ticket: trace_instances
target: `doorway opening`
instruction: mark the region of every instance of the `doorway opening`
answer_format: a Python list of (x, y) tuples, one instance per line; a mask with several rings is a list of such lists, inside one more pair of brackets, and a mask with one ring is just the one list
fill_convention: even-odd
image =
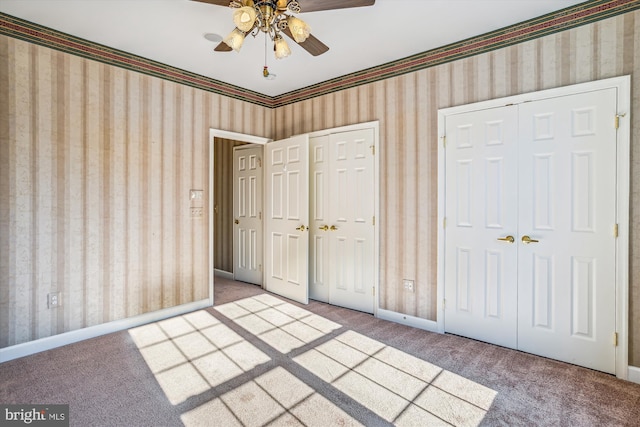
[[(209, 159), (210, 168), (209, 175), (209, 272), (210, 303), (214, 305), (214, 284), (216, 275), (230, 279), (234, 279), (233, 256), (234, 252), (233, 243), (233, 227), (234, 223), (233, 212), (233, 147), (250, 144), (263, 145), (272, 140), (268, 138), (210, 128), (209, 137), (210, 150)], [(229, 159), (221, 158), (228, 155)]]

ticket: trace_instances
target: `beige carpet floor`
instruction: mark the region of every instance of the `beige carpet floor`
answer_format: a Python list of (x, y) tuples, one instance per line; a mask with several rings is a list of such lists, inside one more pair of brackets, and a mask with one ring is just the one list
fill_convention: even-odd
[(216, 278), (215, 307), (89, 340), (0, 364), (0, 403), (69, 404), (71, 426), (251, 426), (280, 425), (333, 426), (364, 425), (435, 426), (446, 425), (477, 426), (640, 426), (640, 386), (599, 372), (455, 336), (431, 333), (374, 318), (370, 315), (317, 302), (305, 306), (265, 292), (259, 287)]

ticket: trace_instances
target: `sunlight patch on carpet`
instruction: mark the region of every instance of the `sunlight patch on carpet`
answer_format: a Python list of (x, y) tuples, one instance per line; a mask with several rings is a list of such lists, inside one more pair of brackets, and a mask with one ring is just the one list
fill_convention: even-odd
[[(432, 425), (479, 426), (497, 395), (495, 391), (357, 332), (342, 329), (342, 325), (270, 295), (263, 294), (214, 307), (219, 315), (203, 310), (131, 329), (129, 333), (166, 396), (173, 405), (185, 405), (181, 418), (185, 426), (212, 425), (236, 426), (298, 425), (302, 426), (359, 425), (363, 411), (399, 426)], [(220, 314), (234, 323), (220, 321)], [(313, 389), (320, 383), (329, 389)], [(310, 373), (314, 379), (307, 383)]]
[(238, 387), (182, 415), (181, 419), (186, 427), (215, 425), (234, 426), (265, 426), (270, 425), (279, 426), (283, 425), (294, 426), (324, 425), (329, 426), (361, 426), (359, 423), (342, 410), (301, 381), (282, 367), (277, 367)]
[(342, 392), (388, 421), (398, 425), (415, 425), (419, 422), (434, 425), (478, 426), (497, 395), (495, 391), (365, 336), (352, 331), (348, 331), (294, 358), (296, 362)]
[(170, 402), (175, 405), (185, 402), (189, 398), (199, 395), (254, 368), (259, 365), (267, 362), (271, 359), (205, 310), (195, 312), (128, 330), (148, 366)]
[(307, 344), (319, 339), (335, 330), (339, 329), (341, 325), (303, 309), (266, 294), (243, 299), (213, 308), (281, 353), (286, 354)]

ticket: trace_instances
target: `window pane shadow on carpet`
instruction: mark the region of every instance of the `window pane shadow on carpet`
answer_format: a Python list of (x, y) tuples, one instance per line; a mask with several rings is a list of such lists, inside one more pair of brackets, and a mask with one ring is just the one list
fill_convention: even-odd
[(146, 362), (171, 403), (181, 407), (181, 419), (185, 425), (208, 425), (214, 419), (222, 425), (254, 426), (273, 425), (450, 425), (475, 426), (480, 424), (496, 395), (495, 391), (348, 328), (338, 323), (272, 295), (263, 293), (218, 305), (211, 310), (203, 310), (130, 330), (131, 334)]
[(640, 385), (617, 379), (610, 375), (457, 336), (438, 334), (378, 319), (372, 315), (313, 301), (305, 306), (268, 293), (258, 287), (216, 278), (214, 307), (64, 346), (0, 364), (0, 403), (70, 404), (70, 426), (283, 426), (294, 425), (317, 426), (430, 426), (449, 425), (472, 426), (633, 426), (640, 417)]

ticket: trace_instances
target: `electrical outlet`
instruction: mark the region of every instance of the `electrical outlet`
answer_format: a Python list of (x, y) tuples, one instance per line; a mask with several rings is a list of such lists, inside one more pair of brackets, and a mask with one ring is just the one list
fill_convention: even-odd
[(414, 280), (403, 279), (403, 285), (405, 290), (410, 292), (414, 292)]
[(201, 218), (203, 215), (203, 208), (197, 207), (192, 207), (191, 210), (191, 217), (194, 218)]
[(48, 308), (55, 308), (60, 306), (62, 302), (60, 292), (52, 292), (47, 295), (47, 302)]

